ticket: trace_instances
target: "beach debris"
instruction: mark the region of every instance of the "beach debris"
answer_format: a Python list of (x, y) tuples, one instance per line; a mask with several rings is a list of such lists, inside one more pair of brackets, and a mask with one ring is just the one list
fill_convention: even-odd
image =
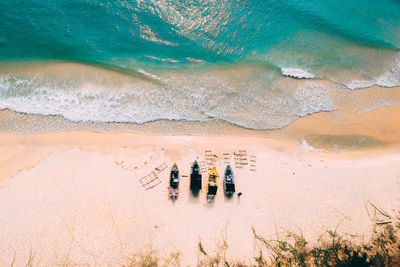
[(251, 171), (256, 171), (256, 156), (249, 156), (249, 162), (250, 160), (249, 169)]
[(235, 168), (242, 168), (242, 166), (240, 164), (240, 157), (239, 153), (234, 152), (234, 156)]
[(215, 164), (215, 156), (216, 158), (215, 154), (212, 154), (211, 150), (205, 150), (205, 155), (206, 163), (208, 167), (208, 171), (210, 171)]
[(161, 181), (156, 174), (155, 171), (152, 171), (151, 173), (147, 175), (140, 179), (140, 182), (145, 189), (146, 190), (148, 190), (156, 186), (161, 183)]
[(376, 222), (377, 225), (381, 225), (393, 223), (392, 222), (391, 220), (387, 220), (389, 221)]
[(244, 168), (244, 166), (248, 164), (247, 159), (247, 155), (246, 150), (239, 150), (239, 152), (234, 152), (234, 153), (235, 168)]
[(125, 170), (130, 170), (125, 166), (125, 162), (122, 160), (120, 161), (114, 161), (116, 162), (114, 163), (120, 167)]
[(367, 202), (373, 207), (374, 211), (374, 216), (378, 215), (377, 214), (377, 213), (389, 219), (393, 218), (387, 213), (387, 212), (380, 208), (379, 208), (370, 201)]
[(225, 164), (230, 164), (230, 162), (231, 154), (229, 153), (223, 153), (223, 159)]
[(242, 194), (242, 192), (239, 192), (238, 195), (239, 198)]
[(242, 165), (246, 165), (248, 164), (247, 159), (246, 150), (239, 150), (240, 158), (240, 164)]
[(206, 166), (204, 161), (200, 161), (199, 164), (201, 172), (202, 173), (207, 171)]
[(156, 173), (157, 175), (167, 168), (168, 167), (166, 163), (164, 161), (163, 163), (156, 167), (155, 168)]
[(165, 162), (155, 168), (151, 173), (143, 177), (139, 180), (142, 186), (143, 186), (145, 190), (148, 190), (156, 186), (161, 183), (161, 181), (158, 176), (161, 172), (167, 168), (167, 164)]
[(205, 150), (205, 157), (207, 165), (211, 165), (212, 163), (212, 155), (211, 150)]

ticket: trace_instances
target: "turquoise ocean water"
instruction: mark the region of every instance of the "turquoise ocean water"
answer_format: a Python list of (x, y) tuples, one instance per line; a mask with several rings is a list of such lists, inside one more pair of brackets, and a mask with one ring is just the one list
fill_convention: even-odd
[[(143, 123), (158, 120), (206, 121), (215, 118), (240, 126), (257, 129), (270, 129), (283, 127), (297, 118), (320, 111), (330, 111), (340, 108), (343, 101), (356, 105), (361, 112), (387, 105), (400, 105), (390, 95), (390, 88), (400, 86), (400, 0), (337, 0), (333, 1), (301, 0), (276, 1), (262, 0), (236, 1), (232, 0), (152, 1), (58, 0), (54, 1), (34, 0), (1, 0), (0, 5), (0, 109), (8, 109), (18, 112), (43, 115), (59, 115), (73, 121), (114, 122)], [(385, 87), (375, 99), (349, 99), (349, 92), (361, 90), (372, 86)]]

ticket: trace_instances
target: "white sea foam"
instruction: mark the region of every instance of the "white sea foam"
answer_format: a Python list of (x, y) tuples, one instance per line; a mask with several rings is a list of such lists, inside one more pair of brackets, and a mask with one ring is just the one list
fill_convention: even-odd
[(304, 139), (303, 138), (300, 144), (303, 148), (309, 151), (316, 152), (328, 152), (327, 150), (319, 148), (316, 148), (311, 145)]
[(354, 90), (358, 89), (367, 88), (372, 86), (376, 84), (372, 81), (362, 80), (354, 80), (347, 84), (346, 83), (346, 87), (349, 89)]
[(114, 85), (106, 79), (107, 85), (103, 84), (98, 78), (81, 81), (80, 79), (62, 78), (44, 74), (33, 76), (17, 74), (8, 74), (0, 77), (0, 109), (8, 109), (19, 112), (42, 115), (60, 115), (71, 121), (96, 122), (125, 122), (142, 123), (159, 120), (209, 121), (212, 117), (244, 127), (258, 129), (271, 129), (284, 127), (300, 116), (322, 111), (328, 111), (336, 109), (326, 89), (311, 83), (301, 85), (294, 91), (284, 89), (272, 90), (266, 88), (264, 80), (252, 80), (252, 88), (247, 87), (247, 83), (234, 84), (228, 80), (221, 80), (217, 74), (212, 73), (198, 74), (178, 74), (178, 76), (158, 77), (144, 70), (140, 72), (151, 78), (162, 82), (143, 81), (124, 84), (117, 80)]
[(395, 58), (387, 71), (378, 77), (374, 78), (370, 80), (355, 80), (347, 84), (346, 85), (347, 88), (353, 90), (366, 88), (374, 86), (389, 87), (393, 87), (400, 86), (400, 52), (396, 58)]
[(144, 88), (135, 88), (119, 90), (107, 88), (103, 88), (99, 85), (91, 83), (76, 84), (72, 86), (68, 86), (64, 87), (61, 83), (56, 84), (43, 77), (32, 79), (21, 79), (12, 75), (4, 77), (0, 80), (0, 109), (9, 109), (20, 112), (43, 115), (60, 115), (72, 121), (113, 122), (131, 122), (142, 123), (158, 119), (163, 119), (178, 120), (182, 119), (191, 120), (202, 120), (206, 118), (191, 116), (184, 112), (184, 106), (178, 102), (171, 108), (173, 95), (160, 97), (165, 92), (148, 91)]
[(178, 63), (179, 61), (173, 59), (167, 58), (160, 58), (153, 56), (149, 55), (145, 55), (143, 56), (154, 60), (155, 60), (163, 62), (165, 62)]
[(352, 90), (361, 89), (362, 89), (374, 86), (389, 87), (395, 87), (400, 86), (400, 79), (390, 72), (386, 72), (386, 73), (380, 76), (379, 77), (369, 81), (367, 80), (355, 80), (347, 84), (346, 85), (347, 88)]
[(297, 101), (298, 101), (299, 105), (299, 110), (298, 115), (301, 117), (317, 112), (322, 111), (332, 111), (337, 109), (329, 95), (328, 90), (324, 86), (308, 82), (303, 86), (299, 86), (296, 90), (294, 96)]
[(163, 81), (164, 80), (159, 77), (153, 74), (148, 72), (143, 69), (141, 69), (139, 68), (135, 70), (139, 73), (140, 73), (149, 78), (163, 82)]
[(205, 63), (205, 61), (200, 59), (190, 58), (192, 57), (187, 57), (186, 60), (191, 62), (198, 63)]
[(282, 74), (286, 76), (302, 79), (311, 79), (315, 78), (315, 75), (308, 71), (302, 69), (296, 68), (282, 68), (281, 71)]

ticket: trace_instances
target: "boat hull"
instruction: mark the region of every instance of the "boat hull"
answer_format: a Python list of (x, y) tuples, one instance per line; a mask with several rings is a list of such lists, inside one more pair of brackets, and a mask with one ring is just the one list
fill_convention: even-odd
[(215, 167), (210, 171), (209, 176), (207, 190), (207, 199), (210, 204), (214, 199), (218, 189), (218, 174), (216, 169)]
[(170, 179), (169, 188), (169, 197), (174, 200), (175, 200), (178, 198), (179, 194), (179, 181), (180, 179), (179, 174), (179, 170), (176, 164), (175, 163), (171, 169)]
[(224, 184), (223, 182), (224, 188), (224, 194), (228, 197), (230, 198), (231, 197), (235, 194), (235, 184), (233, 171), (230, 165), (227, 165), (224, 175)]
[(190, 181), (190, 189), (195, 196), (197, 196), (199, 191), (202, 189), (202, 177), (199, 165), (198, 165), (197, 161), (195, 161), (192, 166), (191, 170)]

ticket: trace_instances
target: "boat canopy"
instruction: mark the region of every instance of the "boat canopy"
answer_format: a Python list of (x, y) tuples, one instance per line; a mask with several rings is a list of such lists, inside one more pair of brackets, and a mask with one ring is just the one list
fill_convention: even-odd
[(173, 188), (177, 188), (179, 183), (178, 174), (178, 172), (171, 172), (170, 186)]
[(191, 173), (191, 174), (196, 173), (200, 173), (199, 165), (198, 164), (196, 160), (192, 166)]
[(216, 183), (216, 175), (213, 175), (209, 176), (209, 181), (215, 183)]
[(230, 183), (227, 183), (226, 186), (226, 191), (229, 192), (235, 192), (235, 185)]
[(213, 186), (209, 185), (208, 188), (208, 195), (216, 195), (217, 191), (217, 186)]

